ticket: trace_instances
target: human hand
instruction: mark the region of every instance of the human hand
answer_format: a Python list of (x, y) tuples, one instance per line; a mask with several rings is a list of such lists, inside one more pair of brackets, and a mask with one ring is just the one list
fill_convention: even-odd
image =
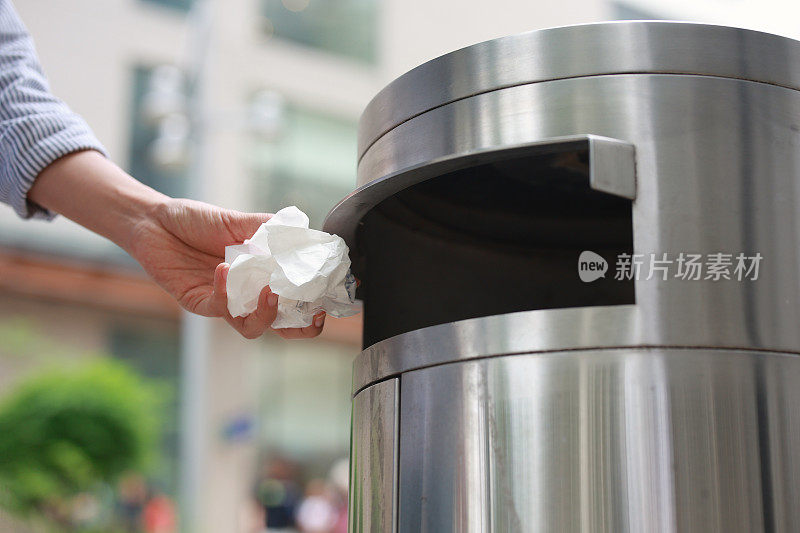
[[(28, 194), (29, 201), (56, 212), (113, 241), (133, 256), (151, 277), (187, 310), (207, 317), (222, 317), (246, 338), (259, 337), (273, 322), (277, 313), (276, 296), (267, 288), (261, 293), (257, 310), (248, 317), (232, 318), (227, 310), (226, 280), (229, 266), (223, 263), (225, 246), (240, 243), (251, 236), (271, 214), (251, 214), (222, 209), (202, 202), (169, 198), (137, 181), (99, 153), (89, 150), (67, 155), (55, 161), (40, 173)], [(314, 322), (310, 327), (275, 330), (283, 338), (305, 338), (318, 336), (324, 324), (324, 312), (314, 317)]]
[[(270, 218), (271, 214), (254, 214), (222, 209), (202, 202), (180, 199), (169, 199), (156, 206), (134, 229), (130, 250), (132, 256), (140, 263), (151, 278), (175, 298), (181, 306), (191, 312), (208, 317), (222, 317), (235, 329), (245, 337), (251, 339), (261, 336), (276, 318), (278, 296), (265, 287), (260, 294), (256, 311), (245, 317), (232, 317), (227, 308), (226, 284), (229, 265), (223, 262), (225, 246), (240, 243), (252, 236), (261, 224)], [(325, 316), (324, 312), (315, 316), (313, 325), (303, 328), (290, 328), (275, 330), (281, 337), (290, 339), (315, 337), (322, 332)]]

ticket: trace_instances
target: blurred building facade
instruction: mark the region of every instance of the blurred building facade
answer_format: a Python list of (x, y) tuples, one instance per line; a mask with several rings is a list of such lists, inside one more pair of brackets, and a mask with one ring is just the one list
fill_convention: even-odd
[[(54, 92), (88, 120), (114, 160), (144, 182), (168, 194), (182, 196), (192, 192), (191, 152), (184, 152), (185, 123), (155, 124), (148, 116), (148, 92), (161, 66), (186, 64), (201, 54), (205, 67), (203, 78), (204, 200), (238, 210), (273, 211), (294, 203), (309, 213), (314, 227), (319, 227), (326, 212), (354, 186), (355, 173), (356, 120), (370, 98), (390, 80), (428, 59), (474, 42), (531, 29), (617, 18), (683, 18), (672, 2), (649, 0), (564, 0), (555, 8), (545, 2), (456, 0), (209, 0), (213, 30), (207, 44), (194, 41), (193, 0), (18, 0), (17, 8), (35, 38), (40, 57)], [(258, 341), (244, 341), (219, 321), (209, 323), (207, 378), (199, 412), (203, 414), (199, 461), (187, 463), (181, 455), (180, 432), (187, 407), (176, 400), (163, 446), (166, 462), (158, 480), (172, 496), (180, 493), (181, 466), (197, 469), (193, 509), (198, 531), (217, 533), (249, 531), (261, 462), (276, 458), (305, 469), (301, 477), (321, 477), (348, 450), (350, 363), (360, 346), (360, 323), (356, 320), (330, 321), (322, 338), (308, 342), (287, 342), (269, 335)], [(128, 361), (143, 372), (183, 387), (182, 313), (170, 299), (143, 277), (135, 264), (117, 247), (62, 218), (51, 223), (19, 221), (10, 209), (0, 208), (0, 332), (20, 327), (87, 352), (102, 352)], [(713, 0), (714, 7), (688, 13), (698, 20), (736, 23), (721, 16), (732, 10), (762, 13), (752, 1)], [(0, 360), (0, 387), (27, 371), (25, 364)]]

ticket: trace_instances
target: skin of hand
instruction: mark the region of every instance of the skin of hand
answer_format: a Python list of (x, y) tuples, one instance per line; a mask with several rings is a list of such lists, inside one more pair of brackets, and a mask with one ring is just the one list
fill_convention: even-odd
[[(138, 261), (153, 280), (171, 295), (186, 310), (206, 317), (221, 317), (246, 338), (252, 339), (261, 336), (276, 318), (278, 296), (266, 288), (260, 293), (257, 310), (246, 317), (231, 317), (227, 309), (226, 281), (229, 267), (224, 261), (225, 246), (242, 243), (273, 215), (246, 213), (223, 209), (202, 202), (170, 198), (138, 182), (102, 155), (93, 151), (82, 151), (60, 158), (40, 173), (28, 195), (29, 201), (62, 215), (116, 243)], [(324, 327), (325, 313), (319, 313), (309, 327), (273, 330), (281, 337), (291, 339), (316, 337)]]

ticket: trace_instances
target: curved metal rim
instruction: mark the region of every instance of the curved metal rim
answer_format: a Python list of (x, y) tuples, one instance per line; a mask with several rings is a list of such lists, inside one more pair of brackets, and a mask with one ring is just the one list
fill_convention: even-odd
[(383, 340), (363, 350), (354, 360), (352, 394), (356, 394), (368, 386), (408, 371), (461, 361), (521, 354), (559, 352), (595, 349), (641, 348), (700, 349), (735, 350), (800, 355), (800, 348), (780, 346), (738, 346), (685, 338), (673, 343), (651, 337), (643, 324), (639, 307), (635, 305), (616, 305), (527, 311), (469, 319), (419, 329)]
[(560, 27), (528, 32), (483, 42), (443, 55), (415, 68), (393, 81), (377, 94), (367, 106), (359, 123), (358, 156), (360, 160), (371, 145), (386, 133), (406, 121), (437, 107), (482, 93), (523, 84), (594, 75), (650, 73), (708, 75), (768, 83), (800, 91), (800, 41), (759, 31), (717, 25), (666, 21), (617, 21)]
[(497, 159), (514, 156), (517, 152), (529, 155), (536, 152), (537, 147), (547, 148), (557, 142), (565, 145), (569, 143), (581, 144), (596, 136), (587, 134), (557, 137), (531, 142), (472, 151), (466, 154), (458, 153), (432, 160), (410, 168), (405, 168), (396, 172), (369, 182), (356, 189), (331, 209), (323, 224), (323, 230), (338, 235), (343, 238), (350, 249), (351, 258), (360, 256), (356, 247), (356, 229), (363, 216), (380, 202), (403, 189), (444, 173)]
[[(420, 162), (394, 161), (385, 168), (365, 170), (364, 164), (372, 163), (372, 153), (359, 165), (359, 186), (336, 204), (326, 216), (323, 226), (324, 230), (341, 236), (348, 245), (355, 265), (360, 255), (357, 239), (357, 231), (362, 219), (368, 211), (384, 200), (404, 189), (434, 177), (473, 165), (513, 156), (516, 150), (529, 155), (539, 145), (549, 145), (560, 139), (562, 143), (570, 139), (577, 140), (587, 136), (608, 136), (608, 131), (599, 132), (592, 129), (584, 132), (513, 143), (479, 146), (467, 145), (446, 153), (437, 152)], [(642, 79), (657, 77), (672, 80), (723, 80), (730, 83), (749, 84), (780, 91), (788, 91), (794, 95), (800, 91), (754, 81), (702, 75), (627, 74), (629, 75), (589, 76), (549, 82), (525, 84), (489, 92), (442, 106), (418, 116), (396, 128), (380, 139), (370, 150), (385, 149), (386, 143), (397, 141), (393, 137), (408, 135), (407, 129), (422, 129), (422, 121), (430, 122), (439, 119), (438, 114), (457, 106), (471, 106), (480, 99), (496, 95), (500, 96), (533, 87), (543, 88), (549, 85), (577, 82), (581, 80), (619, 80), (627, 78)], [(635, 144), (638, 140), (613, 133), (621, 140)]]

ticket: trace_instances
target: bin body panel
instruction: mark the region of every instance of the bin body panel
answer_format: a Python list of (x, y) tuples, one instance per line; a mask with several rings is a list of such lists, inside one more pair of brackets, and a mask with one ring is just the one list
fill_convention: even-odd
[[(636, 301), (645, 325), (643, 342), (672, 345), (751, 347), (793, 351), (800, 350), (800, 272), (800, 126), (800, 91), (755, 82), (702, 76), (640, 75), (593, 76), (502, 89), (443, 106), (402, 124), (379, 139), (364, 156), (358, 170), (368, 175), (382, 176), (420, 165), (424, 167), (443, 157), (463, 157), (477, 150), (495, 150), (544, 139), (587, 133), (622, 139), (636, 146), (636, 198), (632, 205), (634, 250), (646, 263), (666, 252), (673, 262), (681, 254), (732, 253), (732, 263), (740, 252), (748, 257), (761, 256), (757, 281), (707, 280), (686, 281), (675, 277), (647, 279), (647, 272), (635, 282)], [(388, 239), (365, 250), (367, 261), (403, 265), (403, 257), (414, 251), (396, 249)], [(454, 244), (441, 242), (439, 249), (453, 248), (451, 269), (469, 268), (468, 254)], [(402, 288), (391, 301), (394, 313), (425, 313), (404, 300)], [(606, 254), (611, 276), (615, 276), (616, 258)], [(376, 283), (383, 285), (384, 272), (377, 272)], [(412, 286), (414, 271), (405, 275)], [(366, 268), (367, 288), (371, 273)]]
[(375, 384), (356, 395), (353, 401), (350, 463), (351, 467), (349, 503), (350, 531), (354, 533), (369, 532), (391, 533), (395, 531), (396, 517), (397, 428), (399, 399), (398, 391), (399, 379), (395, 378)]
[(402, 374), (400, 422), (399, 532), (443, 531), (751, 532), (800, 530), (800, 454), (800, 356), (746, 351), (674, 349), (608, 349), (507, 356), (438, 366)]

